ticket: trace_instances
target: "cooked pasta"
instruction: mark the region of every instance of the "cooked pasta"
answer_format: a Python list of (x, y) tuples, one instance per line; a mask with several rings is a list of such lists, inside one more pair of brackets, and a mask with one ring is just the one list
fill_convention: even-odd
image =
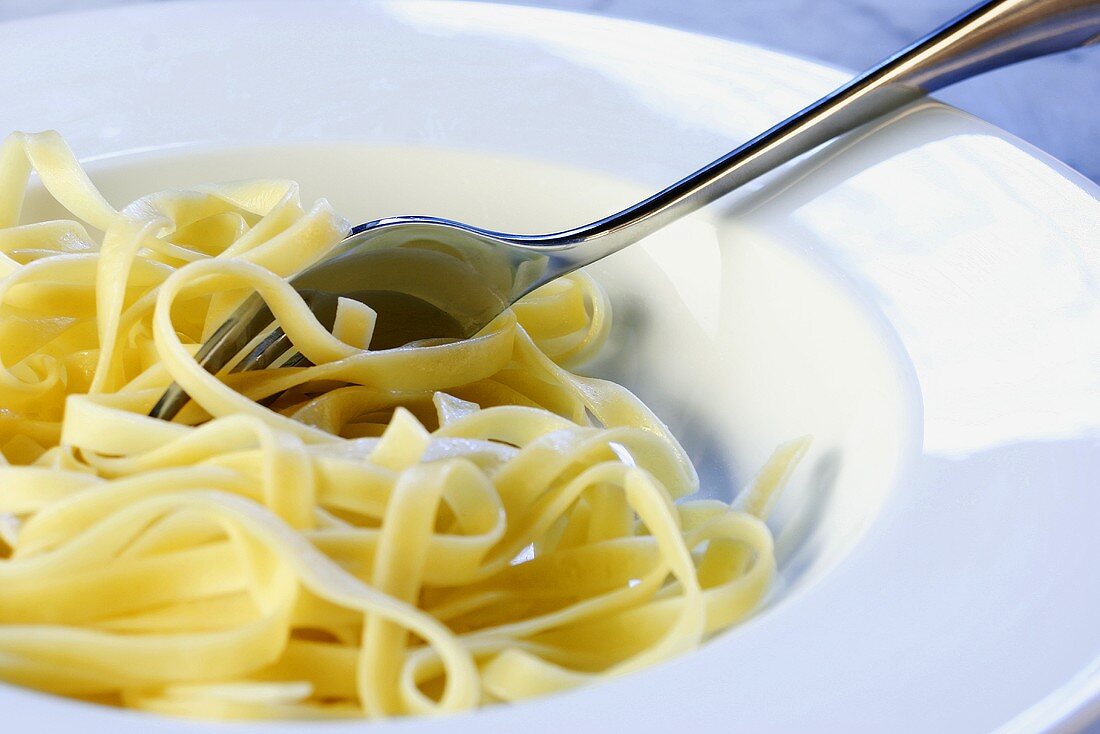
[[(589, 276), (573, 275), (534, 292), (474, 338), (370, 351), (374, 313), (360, 302), (342, 300), (332, 331), (321, 326), (286, 280), (327, 254), (349, 229), (324, 200), (305, 208), (291, 181), (258, 180), (149, 194), (118, 211), (99, 194), (57, 133), (11, 134), (0, 155), (0, 680), (89, 701), (202, 718), (382, 717), (452, 712), (544, 694), (635, 670), (688, 650), (751, 613), (768, 589), (776, 565), (764, 514), (808, 442), (784, 444), (734, 504), (688, 499), (699, 483), (688, 458), (661, 422), (624, 387), (568, 372), (599, 349), (611, 322), (606, 298)], [(204, 339), (251, 293), (259, 292), (310, 366), (213, 376), (192, 358)], [(73, 220), (21, 222), (21, 208), (33, 172)], [(147, 417), (152, 404), (173, 380), (193, 399), (173, 423)]]

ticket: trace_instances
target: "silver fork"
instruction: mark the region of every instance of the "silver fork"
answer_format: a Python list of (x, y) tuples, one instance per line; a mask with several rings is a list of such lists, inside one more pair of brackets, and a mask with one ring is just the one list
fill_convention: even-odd
[[(784, 121), (680, 181), (625, 210), (581, 227), (543, 235), (506, 234), (434, 217), (405, 216), (380, 219), (355, 227), (333, 255), (290, 280), (323, 324), (332, 328), (339, 296), (354, 298), (371, 306), (379, 314), (371, 348), (384, 349), (431, 337), (465, 338), (475, 334), (519, 298), (542, 285), (637, 242), (662, 227), (833, 138), (886, 115), (931, 92), (985, 71), (1027, 59), (1087, 45), (1100, 41), (1100, 0), (988, 0), (906, 47)], [(201, 347), (196, 359), (213, 374), (304, 363), (259, 297), (253, 295)], [(177, 385), (170, 386), (150, 415), (171, 420), (189, 399)]]

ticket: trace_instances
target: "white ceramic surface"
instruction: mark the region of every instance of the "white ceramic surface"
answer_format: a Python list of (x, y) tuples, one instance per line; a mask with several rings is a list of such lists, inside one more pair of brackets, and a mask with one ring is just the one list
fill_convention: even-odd
[[(1100, 578), (1096, 573), (1100, 419), (1100, 207), (1094, 185), (975, 118), (930, 102), (870, 131), (840, 141), (667, 233), (598, 267), (621, 314), (612, 356), (592, 369), (626, 380), (682, 433), (718, 494), (762, 459), (769, 445), (794, 433), (814, 432), (815, 449), (777, 515), (784, 582), (758, 617), (689, 656), (601, 686), (446, 720), (392, 722), (373, 727), (380, 731), (586, 730), (609, 725), (637, 730), (896, 731), (1072, 730), (1100, 713)], [(693, 168), (832, 87), (842, 74), (756, 48), (638, 24), (537, 10), (461, 3), (261, 3), (169, 4), (0, 25), (0, 79), (6, 92), (0, 129), (58, 127), (93, 165), (116, 203), (155, 187), (267, 173), (300, 178), (309, 196), (327, 195), (351, 217), (422, 210), (492, 226), (532, 229), (568, 224), (606, 211)], [(194, 725), (90, 707), (0, 686), (0, 709), (15, 730), (200, 731)], [(350, 725), (281, 724), (282, 730), (350, 731)], [(552, 163), (511, 164), (515, 156)]]

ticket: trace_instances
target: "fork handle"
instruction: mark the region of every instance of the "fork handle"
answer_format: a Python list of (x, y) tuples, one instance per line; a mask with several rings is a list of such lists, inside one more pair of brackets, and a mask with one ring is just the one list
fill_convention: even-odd
[(678, 182), (643, 201), (613, 215), (584, 226), (550, 235), (507, 237), (514, 242), (529, 247), (547, 246), (555, 251), (547, 280), (595, 261), (641, 239), (665, 225), (712, 202), (753, 179), (838, 136), (896, 110), (926, 94), (985, 71), (1043, 55), (1064, 51), (1100, 41), (1100, 0), (987, 0), (883, 61), (791, 117)]

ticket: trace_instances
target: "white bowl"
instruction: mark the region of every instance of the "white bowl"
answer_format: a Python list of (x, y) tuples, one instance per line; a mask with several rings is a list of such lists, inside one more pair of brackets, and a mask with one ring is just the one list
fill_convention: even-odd
[[(1066, 729), (1079, 726), (1099, 711), (1100, 577), (1095, 573), (1100, 382), (1099, 206), (1094, 185), (980, 120), (931, 101), (834, 145), (593, 268), (617, 306), (611, 352), (591, 369), (629, 384), (671, 424), (698, 460), (709, 492), (726, 498), (780, 440), (812, 432), (816, 443), (775, 515), (782, 581), (758, 616), (691, 655), (602, 686), (444, 720), (412, 720), (374, 725), (378, 731), (553, 731), (618, 726), (646, 731), (678, 727), (756, 731), (949, 731)], [(552, 230), (608, 213), (714, 157), (837, 84), (844, 74), (762, 49), (649, 26), (541, 10), (452, 2), (354, 3), (164, 3), (0, 25), (0, 47), (20, 64), (0, 67), (6, 98), (0, 129), (60, 128), (116, 204), (154, 189), (269, 174), (301, 180), (306, 196), (326, 196), (353, 220), (400, 213), (430, 213), (515, 231)], [(0, 710), (16, 725), (91, 731), (199, 731), (196, 725), (87, 706), (0, 685)], [(296, 731), (350, 731), (361, 724), (286, 724)]]

